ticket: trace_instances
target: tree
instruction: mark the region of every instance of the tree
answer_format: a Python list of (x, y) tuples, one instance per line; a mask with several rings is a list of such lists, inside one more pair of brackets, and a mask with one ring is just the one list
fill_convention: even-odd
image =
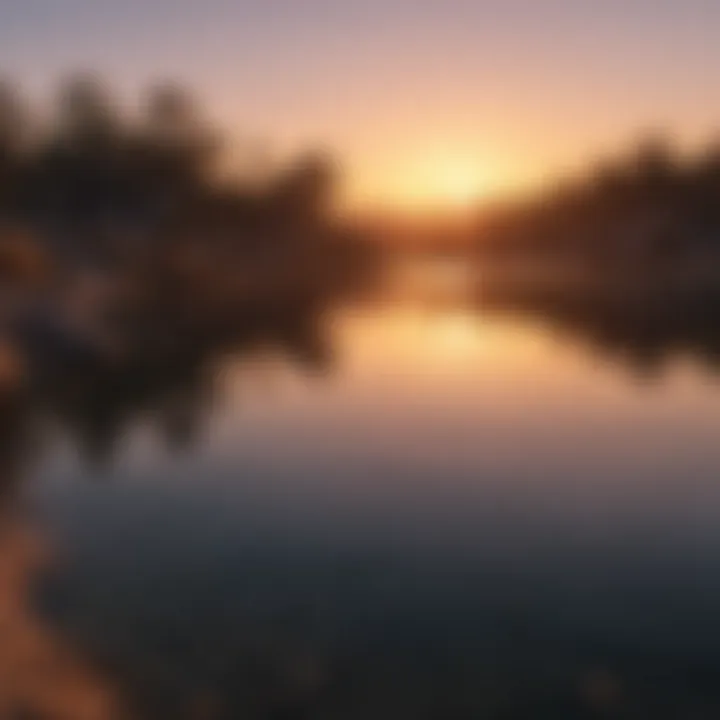
[(313, 152), (301, 157), (279, 181), (275, 195), (281, 212), (293, 221), (314, 223), (326, 218), (334, 203), (337, 186), (337, 168), (326, 153)]
[(5, 216), (12, 214), (16, 211), (17, 207), (19, 187), (22, 181), (23, 162), (29, 133), (29, 121), (25, 105), (18, 91), (14, 86), (7, 82), (0, 81), (0, 211)]
[(73, 147), (88, 147), (98, 143), (105, 144), (114, 140), (120, 130), (121, 120), (118, 112), (108, 92), (98, 80), (91, 75), (77, 75), (67, 80), (62, 86), (59, 100), (56, 120), (57, 126), (57, 138)]

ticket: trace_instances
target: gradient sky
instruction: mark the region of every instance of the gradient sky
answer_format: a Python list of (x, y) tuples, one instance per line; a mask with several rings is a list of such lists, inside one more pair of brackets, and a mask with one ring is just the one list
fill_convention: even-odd
[(91, 69), (108, 78), (126, 97), (157, 77), (181, 80), (191, 87), (233, 137), (265, 138), (280, 152), (309, 144), (332, 148), (347, 166), (350, 193), (356, 201), (406, 202), (461, 199), (463, 189), (491, 192), (527, 185), (584, 163), (600, 153), (620, 148), (643, 131), (663, 127), (690, 144), (709, 137), (720, 120), (720, 42), (720, 2), (714, 0), (234, 0), (6, 0), (0, 4), (0, 43), (5, 71), (40, 96), (71, 70)]

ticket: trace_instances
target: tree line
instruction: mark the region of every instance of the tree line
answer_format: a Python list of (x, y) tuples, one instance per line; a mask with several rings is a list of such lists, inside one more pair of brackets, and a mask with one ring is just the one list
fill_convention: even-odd
[(91, 75), (78, 75), (64, 82), (49, 112), (43, 113), (32, 107), (16, 84), (0, 82), (0, 222), (5, 226), (22, 226), (44, 241), (69, 253), (80, 247), (97, 246), (109, 237), (147, 241), (177, 230), (202, 229), (206, 237), (219, 229), (239, 240), (260, 234), (276, 237), (292, 227), (294, 238), (315, 236), (328, 225), (337, 184), (336, 164), (324, 153), (310, 152), (278, 169), (258, 159), (243, 169), (242, 178), (222, 169), (229, 145), (189, 93), (176, 84), (158, 84), (145, 92), (136, 113), (125, 112), (106, 85)]
[(720, 251), (720, 144), (712, 144), (695, 155), (683, 154), (666, 137), (654, 136), (643, 140), (626, 153), (599, 163), (585, 175), (563, 181), (532, 199), (509, 203), (483, 214), (478, 231), (478, 248), (483, 255), (492, 258), (539, 259), (564, 259), (597, 263), (604, 260), (625, 262), (636, 261), (647, 263), (699, 252)]

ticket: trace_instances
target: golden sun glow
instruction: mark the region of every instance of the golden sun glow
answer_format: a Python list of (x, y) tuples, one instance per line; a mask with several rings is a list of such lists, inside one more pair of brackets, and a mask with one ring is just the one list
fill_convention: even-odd
[(498, 184), (487, 168), (467, 157), (456, 157), (439, 153), (416, 163), (397, 163), (393, 170), (385, 169), (383, 178), (370, 191), (357, 194), (369, 202), (360, 204), (376, 205), (415, 212), (434, 212), (471, 210), (496, 190)]
[(412, 173), (407, 180), (403, 195), (408, 204), (415, 206), (430, 206), (436, 208), (461, 209), (470, 207), (481, 199), (487, 192), (490, 184), (480, 169), (470, 162), (448, 160), (431, 163), (421, 171)]
[(474, 166), (457, 164), (438, 168), (437, 176), (428, 188), (428, 195), (433, 196), (442, 204), (454, 207), (466, 207), (478, 201), (488, 191), (488, 182)]

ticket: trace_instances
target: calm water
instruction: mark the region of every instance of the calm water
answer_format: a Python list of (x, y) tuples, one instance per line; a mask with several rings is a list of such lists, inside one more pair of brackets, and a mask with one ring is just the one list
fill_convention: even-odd
[[(716, 717), (720, 706), (720, 387), (711, 369), (680, 354), (652, 377), (536, 322), (497, 316), (457, 299), (428, 303), (400, 293), (388, 301), (332, 312), (322, 319), (323, 352), (274, 353), (271, 347), (216, 363), (199, 384), (123, 415), (124, 422), (102, 434), (97, 417), (79, 433), (52, 422), (24, 467), (17, 521), (52, 553), (34, 612), (92, 667), (93, 677), (141, 717), (354, 718)], [(88, 436), (86, 446), (105, 452), (84, 453), (76, 438)]]

